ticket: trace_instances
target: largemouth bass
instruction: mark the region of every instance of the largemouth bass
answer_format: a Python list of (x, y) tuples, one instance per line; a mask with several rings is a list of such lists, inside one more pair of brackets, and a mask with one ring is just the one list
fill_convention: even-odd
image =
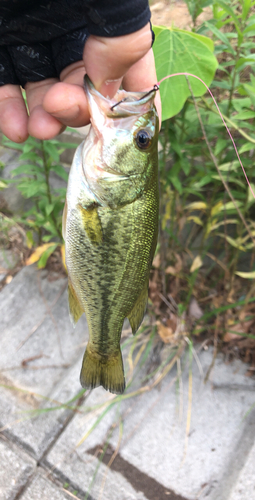
[(122, 357), (120, 349), (120, 339), (124, 319), (128, 317), (133, 333), (137, 331), (143, 319), (148, 299), (148, 286), (150, 269), (156, 246), (158, 230), (158, 156), (157, 152), (158, 132), (158, 117), (154, 104), (155, 91), (150, 93), (119, 91), (115, 99), (110, 100), (100, 95), (86, 75), (85, 80), (85, 90), (91, 117), (91, 126), (88, 136), (76, 150), (69, 177), (66, 201), (63, 217), (63, 227), (69, 283), (68, 289), (70, 317), (74, 325), (85, 311), (89, 329), (89, 341), (84, 355), (81, 373), (81, 385), (86, 388), (93, 388), (102, 385), (105, 389), (115, 393), (122, 393), (125, 388), (125, 382)]

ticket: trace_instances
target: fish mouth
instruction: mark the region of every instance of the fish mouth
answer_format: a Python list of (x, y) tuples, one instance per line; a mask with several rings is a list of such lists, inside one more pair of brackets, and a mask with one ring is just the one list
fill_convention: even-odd
[(151, 91), (137, 92), (127, 92), (124, 90), (119, 90), (112, 99), (105, 97), (97, 91), (86, 73), (84, 80), (84, 87), (88, 100), (92, 97), (98, 102), (100, 102), (100, 106), (106, 116), (112, 118), (118, 118), (135, 115), (140, 115), (144, 114), (153, 108), (155, 95), (158, 88), (156, 84)]

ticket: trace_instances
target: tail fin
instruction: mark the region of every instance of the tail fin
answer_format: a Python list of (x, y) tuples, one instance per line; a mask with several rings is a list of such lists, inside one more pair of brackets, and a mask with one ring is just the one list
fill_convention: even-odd
[(120, 349), (117, 355), (108, 358), (102, 357), (97, 354), (93, 355), (93, 352), (87, 347), (84, 355), (80, 378), (82, 387), (89, 389), (92, 389), (101, 385), (107, 390), (116, 394), (122, 394), (125, 389), (125, 381), (122, 357)]

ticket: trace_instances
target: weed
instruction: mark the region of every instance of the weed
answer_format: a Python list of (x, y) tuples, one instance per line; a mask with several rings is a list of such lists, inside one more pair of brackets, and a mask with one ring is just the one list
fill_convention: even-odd
[[(44, 251), (40, 254), (40, 267), (45, 267), (50, 254), (54, 251), (58, 244), (62, 244), (61, 222), (66, 193), (66, 188), (65, 184), (68, 178), (68, 172), (60, 163), (60, 156), (66, 148), (74, 148), (78, 145), (71, 143), (61, 142), (56, 139), (41, 141), (29, 137), (24, 144), (17, 144), (5, 138), (3, 142), (4, 146), (20, 151), (19, 162), (19, 166), (12, 171), (12, 179), (6, 182), (9, 184), (14, 183), (25, 199), (29, 200), (30, 208), (18, 217), (16, 217), (16, 221), (23, 225), (26, 231), (27, 244), (29, 248), (40, 245), (45, 244)], [(63, 187), (54, 187), (52, 180), (52, 176), (64, 180)]]

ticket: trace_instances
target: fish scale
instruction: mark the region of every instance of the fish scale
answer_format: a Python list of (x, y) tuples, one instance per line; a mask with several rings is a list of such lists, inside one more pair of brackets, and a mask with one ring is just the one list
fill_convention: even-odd
[[(158, 227), (158, 206), (157, 147), (158, 121), (152, 95), (142, 99), (143, 93), (132, 93), (132, 100), (136, 94), (138, 99), (124, 102), (118, 110), (111, 111), (112, 101), (101, 96), (87, 78), (85, 86), (89, 104), (93, 112), (91, 133), (83, 144), (77, 150), (70, 173), (63, 223), (69, 284), (69, 310), (74, 325), (84, 311), (86, 315), (89, 329), (89, 341), (85, 352), (81, 374), (81, 382), (84, 387), (91, 388), (101, 385), (112, 392), (119, 393), (124, 391), (125, 383), (120, 345), (120, 339), (124, 318), (129, 318), (133, 333), (138, 329), (143, 318), (147, 302), (149, 273), (156, 246)], [(137, 143), (137, 135), (142, 126), (143, 131), (148, 131), (149, 141), (148, 151), (140, 149)], [(104, 152), (107, 148), (107, 142), (99, 142), (104, 140), (104, 134), (111, 145), (110, 165), (105, 163)], [(125, 111), (128, 118), (128, 134), (122, 135), (121, 141), (117, 131), (125, 126)], [(97, 151), (103, 152), (101, 158)], [(133, 164), (129, 165), (131, 156)]]

